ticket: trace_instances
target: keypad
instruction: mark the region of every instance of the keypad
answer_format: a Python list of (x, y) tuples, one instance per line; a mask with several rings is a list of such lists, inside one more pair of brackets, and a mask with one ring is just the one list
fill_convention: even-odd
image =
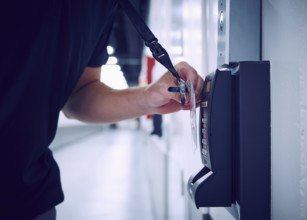
[[(201, 141), (200, 139), (201, 144), (201, 148), (202, 160), (204, 164), (205, 165), (209, 165), (210, 161), (209, 156), (209, 132), (208, 122), (209, 124), (209, 97), (210, 87), (207, 86), (209, 89), (204, 90), (203, 92), (201, 104), (201, 122), (200, 120), (201, 126), (201, 135), (200, 133)], [(206, 83), (208, 84), (210, 81)]]
[(207, 159), (206, 159), (208, 156), (208, 147), (207, 130), (207, 115), (206, 111), (207, 105), (207, 101), (206, 103), (206, 107), (203, 108), (203, 111), (201, 121), (202, 125), (200, 126), (202, 127), (201, 132), (202, 130), (201, 139), (201, 143), (202, 147), (201, 152), (205, 160), (203, 160), (206, 165), (207, 163)]

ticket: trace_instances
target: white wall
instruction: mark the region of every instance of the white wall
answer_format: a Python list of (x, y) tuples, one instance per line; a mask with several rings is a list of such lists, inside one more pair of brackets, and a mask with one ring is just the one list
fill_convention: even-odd
[[(161, 141), (165, 147), (161, 151), (161, 145), (154, 141), (152, 141), (153, 148), (150, 153), (156, 158), (147, 159), (150, 161), (163, 161), (164, 168), (159, 167), (150, 170), (152, 179), (157, 179), (167, 175), (166, 179), (159, 179), (165, 185), (161, 188), (160, 184), (155, 184), (157, 189), (154, 196), (154, 204), (160, 203), (165, 207), (159, 207), (155, 205), (154, 210), (158, 219), (201, 219), (201, 212), (197, 213), (194, 206), (192, 206), (186, 192), (186, 185), (189, 175), (193, 174), (201, 165), (199, 152), (195, 150), (193, 143), (190, 127), (190, 113), (187, 111), (163, 116), (164, 132), (164, 137)], [(182, 60), (189, 62), (198, 72), (204, 76), (203, 66), (202, 33), (203, 28), (201, 21), (202, 11), (201, 4), (201, 0), (191, 0), (187, 1), (181, 0), (155, 0), (151, 2), (150, 27), (159, 40), (162, 46), (166, 48), (174, 64)], [(152, 74), (155, 79), (167, 70), (159, 64), (156, 64)], [(167, 196), (163, 195), (167, 191)], [(160, 213), (162, 209), (165, 213)]]
[(272, 119), (272, 217), (277, 220), (298, 219), (307, 219), (307, 211), (306, 192), (307, 188), (306, 181), (307, 145), (306, 141), (307, 117), (306, 109), (307, 99), (307, 74), (306, 70), (307, 58), (307, 0), (263, 0), (263, 59), (271, 60), (271, 85)]
[[(190, 115), (189, 111), (185, 111), (163, 116), (164, 126), (164, 137), (159, 145), (156, 140), (149, 142), (152, 146), (150, 154), (149, 163), (156, 161), (160, 161), (164, 167), (158, 166), (156, 169), (150, 168), (150, 177), (153, 183), (158, 178), (160, 182), (155, 184), (154, 195), (154, 210), (158, 219), (197, 219), (202, 220), (202, 213), (208, 213), (207, 209), (197, 210), (191, 200), (186, 190), (188, 180), (191, 175), (198, 171), (202, 166), (199, 151), (193, 143), (190, 125)], [(217, 63), (217, 19), (218, 15), (217, 10), (217, 0), (155, 0), (151, 2), (151, 12), (149, 21), (150, 27), (159, 40), (163, 47), (167, 49), (174, 64), (184, 59), (193, 66), (203, 78), (210, 72), (216, 69)], [(225, 209), (221, 208), (214, 210), (209, 210), (224, 219), (232, 219)], [(166, 71), (160, 64), (157, 64), (153, 71), (154, 78)], [(181, 53), (173, 49), (179, 47), (183, 48)], [(166, 179), (160, 178), (167, 175)], [(161, 186), (162, 181), (166, 186)], [(167, 197), (162, 193), (167, 192)], [(158, 207), (158, 203), (164, 205)], [(164, 146), (161, 151), (161, 145)]]
[[(307, 89), (307, 0), (263, 0), (263, 36), (262, 55), (264, 60), (271, 60), (272, 142), (272, 220), (307, 219)], [(217, 18), (217, 0), (152, 0), (151, 28), (167, 50), (175, 45), (170, 39), (172, 32), (172, 11), (175, 3), (182, 5), (182, 15), (181, 28), (182, 38), (181, 45), (183, 49), (181, 56), (171, 53), (170, 54), (174, 62), (183, 58), (193, 65), (203, 77), (216, 68), (217, 26), (215, 22)], [(199, 152), (194, 148), (190, 132), (189, 112), (181, 112), (163, 117), (170, 138), (162, 140), (168, 148), (168, 160), (166, 164), (168, 171), (169, 179), (165, 180), (165, 184), (185, 184), (190, 175), (201, 166)], [(200, 215), (195, 217), (195, 211), (188, 201), (188, 197), (180, 195), (180, 189), (170, 189), (171, 185), (168, 185), (168, 216), (170, 220), (174, 215), (172, 199), (176, 199), (179, 209), (186, 209), (174, 219), (201, 219)], [(210, 212), (218, 219), (227, 219), (223, 209), (211, 209)], [(155, 70), (154, 74), (161, 74), (165, 69), (158, 65)]]

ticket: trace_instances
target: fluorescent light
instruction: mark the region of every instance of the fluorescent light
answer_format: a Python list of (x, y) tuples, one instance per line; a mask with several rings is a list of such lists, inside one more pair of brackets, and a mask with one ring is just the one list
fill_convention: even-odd
[(111, 87), (115, 89), (124, 89), (128, 87), (127, 83), (119, 65), (103, 65), (101, 69), (101, 82), (102, 82)]
[(110, 56), (106, 64), (111, 65), (117, 64), (118, 60), (115, 56)]
[(114, 50), (115, 51), (113, 47), (111, 46), (107, 46), (107, 51), (109, 55), (110, 55), (114, 54)]

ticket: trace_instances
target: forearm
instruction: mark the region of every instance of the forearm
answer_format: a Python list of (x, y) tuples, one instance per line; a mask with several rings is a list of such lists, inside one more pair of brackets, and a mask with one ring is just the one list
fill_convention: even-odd
[(110, 123), (132, 118), (138, 117), (143, 115), (152, 113), (147, 103), (145, 95), (145, 87), (131, 88), (123, 90), (115, 90), (98, 81), (95, 81), (88, 84), (73, 94), (72, 95), (66, 104), (63, 110), (67, 117), (74, 118), (85, 122), (96, 123)]
[[(190, 103), (188, 102), (182, 107), (179, 93), (171, 93), (167, 91), (170, 86), (177, 86), (175, 79), (170, 72), (165, 73), (162, 77), (155, 82), (145, 87), (131, 88), (124, 90), (114, 90), (100, 82), (100, 68), (86, 67), (73, 92), (63, 109), (63, 111), (67, 117), (77, 119), (85, 122), (96, 123), (110, 123), (141, 116), (147, 114), (165, 114), (175, 112), (182, 109), (186, 110), (190, 109)], [(184, 62), (181, 62), (175, 66), (184, 80), (190, 79), (194, 86), (197, 102), (200, 102), (200, 96), (203, 84), (203, 80), (191, 66)]]

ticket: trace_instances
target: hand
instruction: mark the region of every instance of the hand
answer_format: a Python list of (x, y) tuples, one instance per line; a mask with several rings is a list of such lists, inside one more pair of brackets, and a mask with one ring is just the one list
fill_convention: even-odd
[[(190, 101), (189, 93), (186, 94), (186, 104), (182, 107), (180, 93), (168, 92), (168, 88), (172, 86), (178, 86), (177, 80), (170, 72), (166, 72), (159, 80), (149, 85), (145, 90), (146, 99), (150, 108), (152, 108), (154, 113), (161, 114), (175, 112), (182, 109), (184, 110), (188, 110), (191, 108), (189, 99)], [(195, 69), (185, 62), (181, 62), (177, 64), (176, 63), (175, 68), (179, 75), (184, 81), (191, 80), (194, 88), (195, 92), (196, 103), (199, 104), (201, 96), (202, 86), (203, 88), (204, 81), (197, 73)]]

